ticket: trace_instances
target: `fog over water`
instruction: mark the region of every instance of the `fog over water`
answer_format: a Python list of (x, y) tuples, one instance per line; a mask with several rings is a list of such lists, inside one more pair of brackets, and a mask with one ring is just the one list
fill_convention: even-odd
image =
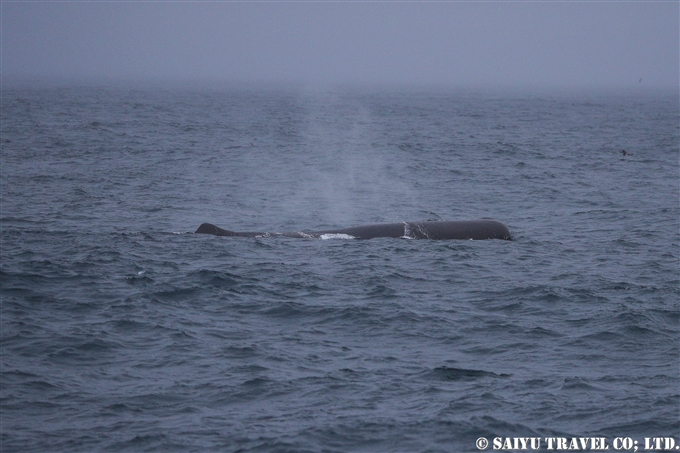
[(311, 85), (345, 83), (487, 87), (678, 87), (679, 15), (678, 2), (258, 2), (2, 2), (2, 74), (4, 83), (31, 79), (92, 80), (150, 80), (268, 82), (297, 82)]
[[(17, 453), (125, 451), (170, 452), (479, 452), (480, 441), (536, 439), (548, 450), (553, 439), (602, 439), (609, 451), (617, 450), (615, 439), (630, 439), (641, 452), (650, 439), (670, 439), (680, 446), (680, 235), (679, 1), (396, 2), (365, 1), (0, 1), (0, 6), (0, 451)], [(468, 220), (490, 217), (507, 224), (513, 241), (427, 241), (395, 238), (217, 237), (193, 233), (203, 221), (234, 231), (310, 231), (424, 220)]]

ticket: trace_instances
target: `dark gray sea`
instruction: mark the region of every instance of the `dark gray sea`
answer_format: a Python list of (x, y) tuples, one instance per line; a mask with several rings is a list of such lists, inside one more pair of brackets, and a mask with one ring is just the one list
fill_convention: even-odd
[[(460, 91), (451, 89), (339, 88), (296, 86), (78, 86), (32, 85), (3, 86), (1, 116), (1, 339), (0, 450), (7, 452), (474, 452), (484, 443), (520, 437), (541, 438), (540, 450), (549, 451), (547, 438), (602, 437), (609, 451), (642, 451), (658, 436), (680, 441), (680, 117), (677, 91)], [(385, 222), (476, 219), (489, 216), (506, 224), (515, 240), (445, 241), (381, 238), (370, 240), (218, 237), (193, 233), (203, 221), (234, 230), (273, 232), (330, 229)]]

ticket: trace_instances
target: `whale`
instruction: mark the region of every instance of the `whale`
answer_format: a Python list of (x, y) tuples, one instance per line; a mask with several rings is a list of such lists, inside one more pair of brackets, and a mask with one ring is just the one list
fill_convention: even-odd
[(492, 219), (480, 219), (476, 220), (454, 221), (430, 221), (408, 222), (366, 225), (347, 228), (315, 231), (277, 232), (239, 232), (223, 229), (209, 223), (202, 223), (194, 234), (208, 234), (217, 236), (246, 237), (254, 238), (261, 237), (276, 237), (309, 238), (323, 239), (336, 237), (362, 239), (385, 238), (403, 238), (441, 240), (480, 240), (493, 239), (512, 240), (509, 230), (503, 223)]

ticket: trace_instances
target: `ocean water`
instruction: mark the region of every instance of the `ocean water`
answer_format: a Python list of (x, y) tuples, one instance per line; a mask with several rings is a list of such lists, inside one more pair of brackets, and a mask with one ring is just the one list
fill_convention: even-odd
[[(646, 438), (669, 437), (680, 443), (680, 235), (679, 110), (677, 93), (649, 91), (525, 92), (254, 86), (229, 87), (4, 85), (1, 114), (1, 317), (0, 444), (2, 452), (96, 452), (100, 451), (219, 452), (475, 452), (478, 438), (536, 437), (547, 452), (547, 438), (602, 437), (613, 452), (617, 438), (630, 438), (642, 452)], [(231, 238), (192, 234), (203, 221), (233, 230), (292, 231), (337, 228), (384, 222), (475, 219), (492, 217), (508, 225), (514, 241), (435, 241), (382, 238), (362, 241), (353, 239)]]

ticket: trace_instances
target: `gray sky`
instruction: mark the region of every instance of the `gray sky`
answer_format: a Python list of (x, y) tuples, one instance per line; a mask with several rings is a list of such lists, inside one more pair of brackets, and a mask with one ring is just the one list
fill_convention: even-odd
[(2, 35), (2, 75), (4, 80), (44, 77), (71, 78), (180, 79), (324, 83), (351, 82), (407, 84), (441, 84), (455, 86), (639, 86), (664, 87), (678, 87), (679, 71), (679, 2), (233, 2), (113, 2), (3, 1), (1, 5)]

